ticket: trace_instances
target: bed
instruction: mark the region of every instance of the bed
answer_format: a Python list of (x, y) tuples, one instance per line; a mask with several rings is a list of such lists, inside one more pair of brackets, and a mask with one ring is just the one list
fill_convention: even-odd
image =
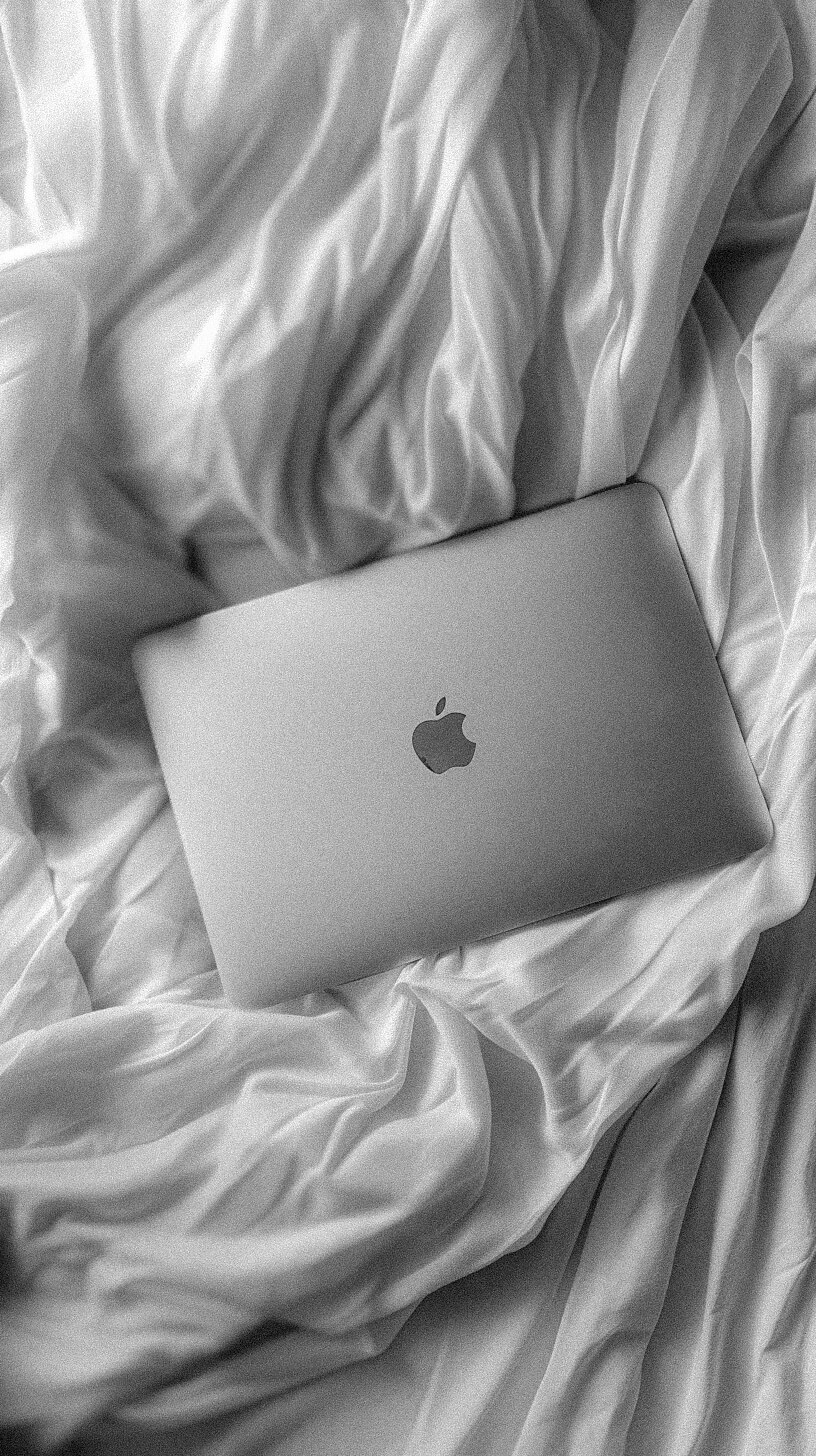
[[(816, 898), (816, 210), (816, 11), (807, 0), (668, 0), (664, 3), (507, 0), (4, 0), (0, 8), (0, 453), (2, 460), (0, 671), (0, 1406), (8, 1450), (387, 1456), (790, 1456), (816, 1449)], [(773, 843), (745, 861), (262, 1012), (225, 1003), (128, 662), (131, 642), (150, 627), (612, 485), (637, 474), (661, 491), (775, 824)]]

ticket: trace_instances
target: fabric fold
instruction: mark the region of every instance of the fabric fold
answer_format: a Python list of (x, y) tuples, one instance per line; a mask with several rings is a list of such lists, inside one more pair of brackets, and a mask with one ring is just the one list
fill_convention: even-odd
[[(816, 870), (814, 838), (813, 225), (804, 142), (790, 190), (771, 181), (780, 130), (810, 127), (808, 74), (787, 12), (767, 1), (700, 0), (610, 17), (612, 4), (343, 5), (121, 0), (110, 6), (9, 2), (2, 11), (4, 117), (0, 123), (0, 443), (4, 499), (0, 636), (0, 1181), (23, 1280), (4, 1314), (0, 1352), (18, 1402), (52, 1442), (81, 1416), (185, 1377), (256, 1326), (275, 1331), (247, 1379), (295, 1412), (303, 1383), (376, 1356), (438, 1292), (529, 1248), (547, 1307), (506, 1320), (519, 1349), (543, 1333), (550, 1384), (525, 1386), (518, 1454), (546, 1429), (585, 1452), (590, 1426), (618, 1450), (638, 1428), (641, 1372), (664, 1379), (660, 1316), (695, 1223), (693, 1188), (719, 1100), (745, 1065), (726, 1072), (738, 996), (762, 932), (800, 910)], [(660, 488), (775, 823), (773, 845), (746, 861), (268, 1011), (243, 1013), (224, 1000), (130, 668), (128, 650), (140, 632), (210, 607), (612, 484), (639, 470)], [(420, 1444), (460, 1363), (442, 1338), (410, 1389), (431, 1393), (402, 1416)], [(741, 240), (769, 239), (769, 272), (722, 283)], [(498, 1429), (487, 1375), (470, 1434)], [(468, 1436), (468, 1404), (457, 1404), (444, 1431), (451, 1453)], [(765, 1349), (797, 1322), (770, 1299)], [(770, 1118), (788, 1093), (769, 1082)], [(777, 1270), (792, 1302), (801, 1286)]]

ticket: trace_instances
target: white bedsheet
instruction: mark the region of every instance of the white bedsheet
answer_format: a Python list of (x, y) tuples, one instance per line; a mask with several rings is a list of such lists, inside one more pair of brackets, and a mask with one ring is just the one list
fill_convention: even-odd
[[(278, 1335), (141, 1408), (149, 1426), (270, 1400), (280, 1450), (340, 1450), (370, 1425), (370, 1449), (424, 1452), (796, 1451), (816, 1423), (803, 1363), (811, 1330), (813, 1050), (806, 951), (774, 977), (783, 930), (767, 941), (735, 1006), (760, 934), (804, 905), (814, 876), (816, 212), (812, 211), (816, 16), (763, 0), (698, 0), (625, 9), (491, 0), (415, 4), (5, 0), (1, 91), (0, 444), (4, 480), (0, 910), (0, 1188), (10, 1211), (18, 1276), (0, 1328), (0, 1364), (9, 1419), (33, 1418), (48, 1441), (110, 1403), (132, 1402), (266, 1320)], [(774, 844), (746, 862), (264, 1013), (224, 1004), (128, 666), (128, 643), (153, 623), (618, 481), (636, 470), (662, 490), (775, 822)], [(750, 1314), (726, 1317), (745, 1278), (756, 1283)], [(480, 1403), (473, 1396), (479, 1351), (488, 1347)], [(723, 1441), (718, 1395), (734, 1419)]]

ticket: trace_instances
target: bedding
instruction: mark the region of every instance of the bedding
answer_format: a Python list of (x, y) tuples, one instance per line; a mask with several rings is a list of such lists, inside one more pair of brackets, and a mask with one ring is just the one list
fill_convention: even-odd
[[(96, 1451), (472, 1454), (804, 1453), (816, 1445), (814, 1290), (816, 731), (816, 209), (816, 10), (791, 0), (551, 0), (296, 0), (4, 0), (0, 8), (0, 449), (2, 460), (0, 988), (0, 1396), (10, 1440)], [(769, 849), (733, 865), (262, 1012), (238, 1010), (224, 1001), (128, 662), (131, 642), (151, 626), (610, 485), (637, 473), (661, 490), (775, 824)]]

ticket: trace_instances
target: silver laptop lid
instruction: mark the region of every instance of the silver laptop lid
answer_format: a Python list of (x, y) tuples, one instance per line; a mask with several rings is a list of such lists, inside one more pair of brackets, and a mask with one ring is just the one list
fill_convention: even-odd
[(768, 843), (773, 828), (660, 497), (651, 486), (635, 483), (198, 618), (140, 641), (133, 655), (160, 760), (225, 991), (239, 1004), (268, 1004), (748, 854)]

